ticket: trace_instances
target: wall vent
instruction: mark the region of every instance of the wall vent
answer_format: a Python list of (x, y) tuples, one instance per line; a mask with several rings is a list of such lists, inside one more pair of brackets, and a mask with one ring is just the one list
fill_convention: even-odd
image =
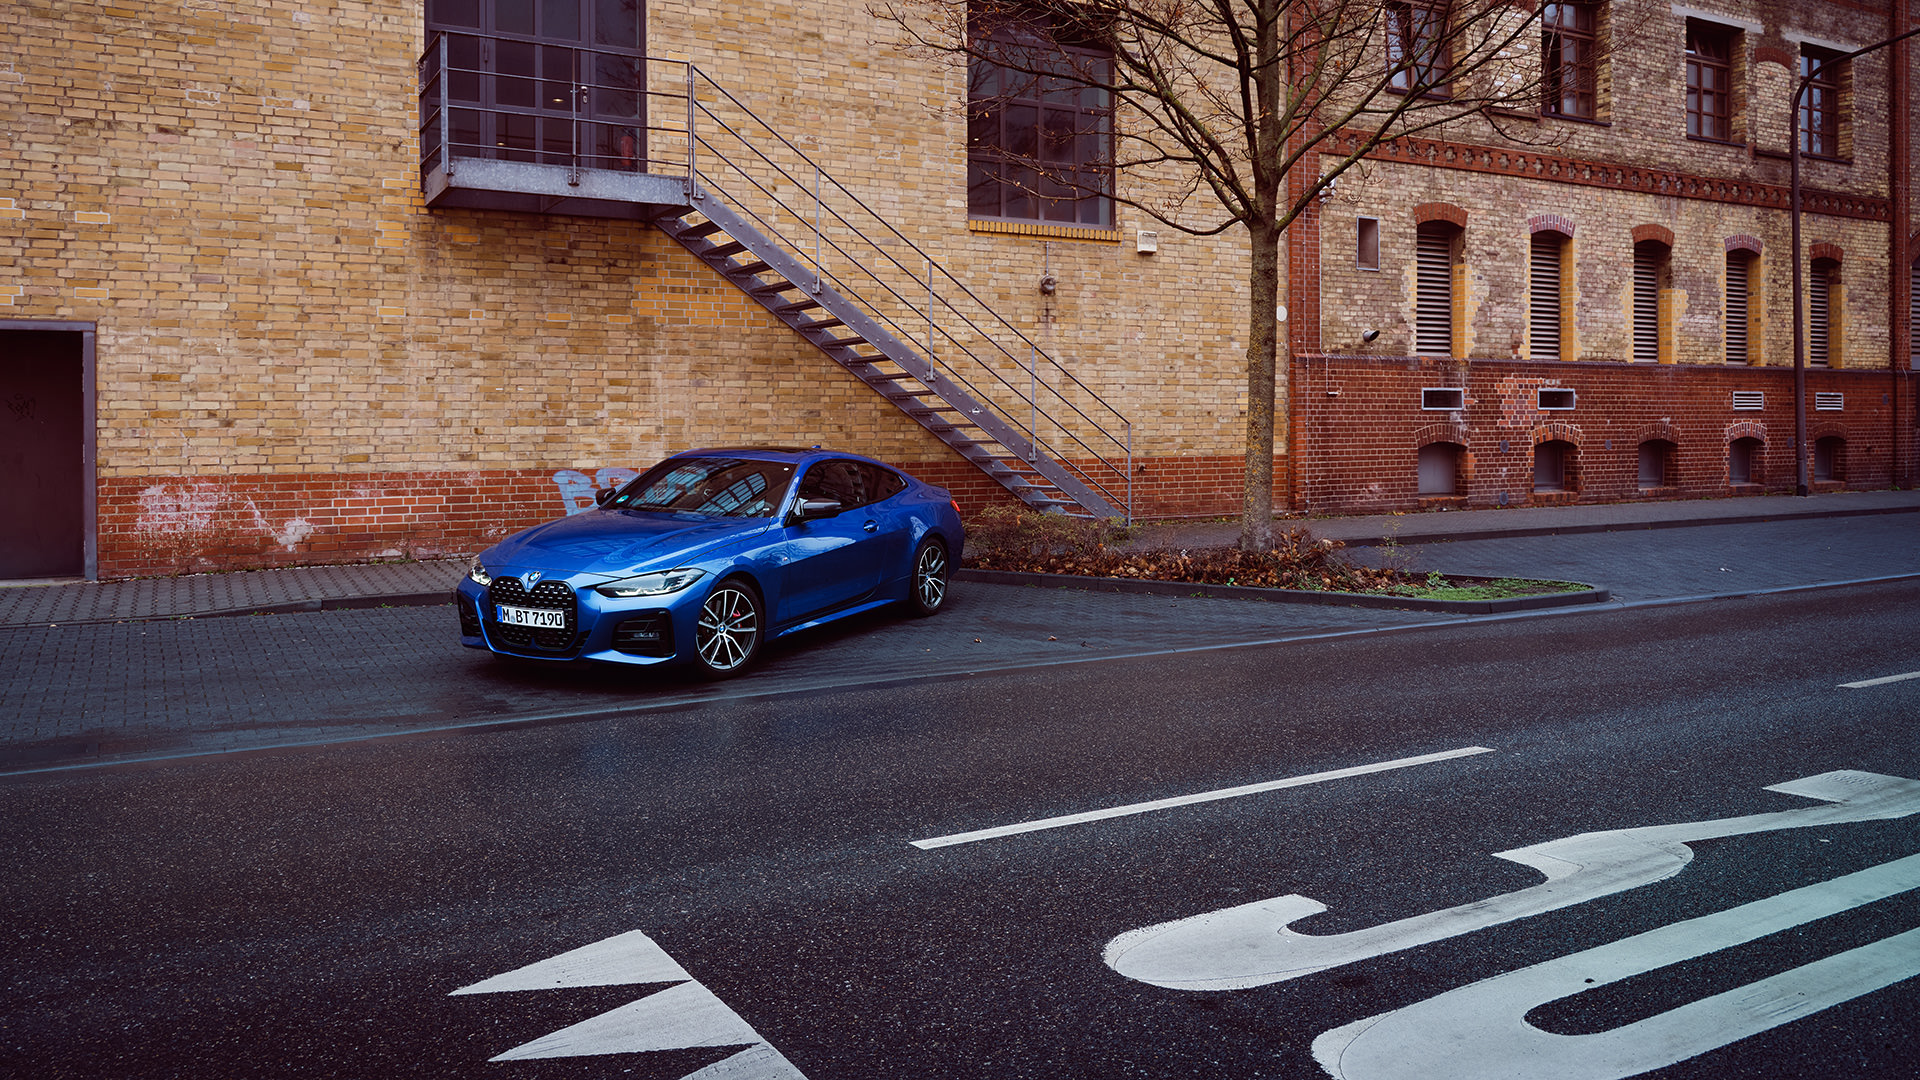
[(1732, 392), (1732, 408), (1737, 411), (1756, 411), (1765, 409), (1765, 393), (1761, 391), (1741, 391), (1737, 390)]
[(1421, 409), (1426, 410), (1460, 410), (1464, 408), (1464, 391), (1460, 388), (1423, 388), (1421, 392)]
[(1844, 394), (1837, 392), (1815, 392), (1814, 397), (1814, 403), (1816, 411), (1842, 411), (1844, 407)]
[(1576, 406), (1576, 394), (1573, 388), (1540, 388), (1538, 392), (1537, 403), (1540, 410), (1560, 411), (1573, 410)]

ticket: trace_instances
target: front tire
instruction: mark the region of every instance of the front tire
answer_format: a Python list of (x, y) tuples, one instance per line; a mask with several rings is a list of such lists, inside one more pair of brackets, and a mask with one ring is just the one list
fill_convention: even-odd
[(950, 577), (950, 562), (944, 545), (937, 539), (929, 538), (922, 543), (915, 552), (909, 595), (909, 609), (916, 617), (930, 616), (938, 612), (944, 603)]
[(745, 670), (757, 656), (764, 638), (764, 608), (758, 593), (744, 580), (733, 578), (720, 582), (707, 597), (697, 617), (695, 633), (694, 667), (699, 674), (710, 679), (728, 678)]

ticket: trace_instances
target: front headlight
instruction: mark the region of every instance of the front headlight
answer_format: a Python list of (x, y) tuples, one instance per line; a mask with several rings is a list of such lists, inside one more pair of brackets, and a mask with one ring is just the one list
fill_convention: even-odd
[(624, 599), (670, 594), (684, 589), (702, 577), (705, 572), (696, 568), (679, 568), (672, 570), (640, 575), (596, 587), (598, 593), (609, 598)]
[(482, 564), (479, 558), (475, 557), (470, 563), (467, 575), (469, 579), (482, 586), (489, 586), (493, 578), (490, 573)]

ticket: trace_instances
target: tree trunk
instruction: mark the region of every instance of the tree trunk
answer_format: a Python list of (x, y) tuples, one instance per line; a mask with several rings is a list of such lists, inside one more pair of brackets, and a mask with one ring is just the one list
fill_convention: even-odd
[(1241, 551), (1266, 551), (1272, 547), (1277, 356), (1278, 352), (1277, 307), (1278, 303), (1280, 231), (1260, 222), (1249, 222), (1249, 335), (1247, 353), (1247, 410)]

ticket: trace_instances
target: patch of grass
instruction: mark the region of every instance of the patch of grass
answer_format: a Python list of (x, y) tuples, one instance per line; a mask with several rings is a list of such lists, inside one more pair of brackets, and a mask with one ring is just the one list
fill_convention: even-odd
[(1443, 600), (1491, 600), (1523, 596), (1585, 591), (1591, 587), (1580, 583), (1546, 580), (1503, 578), (1487, 582), (1455, 584), (1434, 572), (1418, 584), (1399, 586), (1389, 590), (1391, 594), (1417, 598)]

